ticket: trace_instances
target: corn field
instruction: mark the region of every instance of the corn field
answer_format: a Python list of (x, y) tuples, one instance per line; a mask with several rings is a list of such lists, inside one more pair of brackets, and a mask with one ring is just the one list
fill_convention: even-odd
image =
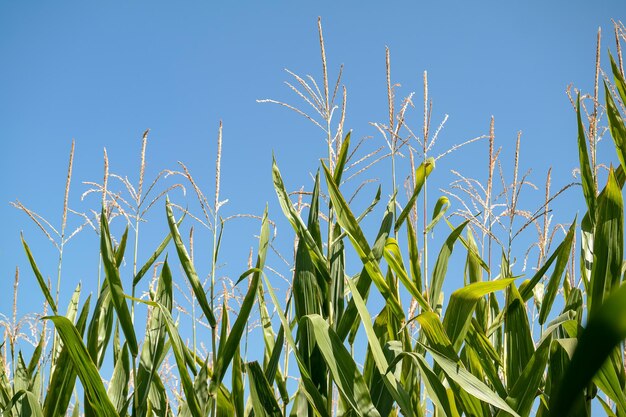
[[(0, 352), (0, 409), (4, 416), (131, 416), (135, 417), (204, 416), (366, 416), (557, 416), (626, 415), (626, 286), (622, 285), (624, 270), (624, 205), (622, 191), (626, 178), (626, 90), (620, 41), (626, 40), (626, 28), (615, 22), (616, 52), (603, 78), (598, 57), (594, 94), (569, 89), (578, 138), (560, 138), (567, 146), (578, 147), (578, 180), (552, 193), (550, 171), (545, 186), (545, 199), (536, 210), (522, 210), (519, 198), (530, 179), (517, 171), (521, 138), (517, 138), (512, 179), (504, 179), (494, 139), (494, 119), (487, 134), (461, 143), (436, 156), (433, 150), (441, 126), (432, 128), (427, 73), (424, 77), (424, 116), (420, 133), (408, 126), (407, 113), (413, 105), (412, 96), (396, 104), (389, 49), (386, 56), (389, 121), (372, 124), (384, 139), (384, 147), (366, 152), (345, 125), (346, 89), (329, 79), (322, 26), (318, 23), (323, 78), (320, 82), (292, 73), (290, 84), (308, 110), (273, 99), (258, 100), (298, 112), (323, 132), (327, 150), (308, 190), (288, 191), (277, 159), (271, 162), (273, 187), (282, 212), (222, 217), (220, 189), (222, 126), (218, 129), (214, 199), (205, 195), (186, 166), (162, 171), (152, 183), (143, 182), (148, 130), (142, 138), (139, 184), (110, 173), (105, 150), (103, 182), (90, 182), (88, 194), (100, 196), (100, 207), (84, 217), (84, 225), (74, 232), (66, 230), (67, 201), (75, 152), (71, 146), (62, 227), (56, 228), (18, 201), (12, 204), (38, 226), (58, 251), (57, 283), (46, 279), (49, 267), (39, 264), (24, 235), (20, 238), (30, 270), (15, 273), (15, 289), (19, 279), (36, 279), (45, 310), (18, 321), (14, 303), (12, 317), (1, 315), (4, 334)], [(99, 235), (98, 293), (85, 297), (78, 285), (67, 307), (59, 305), (59, 294), (65, 243), (83, 228), (93, 228)], [(225, 223), (243, 216), (259, 223), (258, 241), (238, 279), (222, 289), (217, 272)], [(455, 172), (457, 179), (437, 197), (428, 180), (437, 174), (439, 159), (475, 142), (488, 144), (487, 184)], [(282, 216), (289, 222), (294, 237), (286, 297), (281, 297), (267, 258), (274, 250), (274, 219)], [(566, 224), (550, 225), (550, 204), (566, 194), (586, 206), (586, 212)], [(212, 246), (209, 274), (198, 273), (193, 247), (194, 227), (208, 231)], [(367, 205), (353, 203), (370, 182), (369, 169), (385, 158), (392, 170)], [(139, 240), (139, 230), (147, 210), (157, 210), (167, 231), (161, 241)], [(597, 160), (596, 149), (604, 121), (620, 165), (609, 166)], [(538, 252), (536, 269), (526, 268), (527, 253), (515, 253), (514, 241), (524, 234), (537, 232), (531, 246)], [(463, 274), (464, 285), (447, 295), (442, 289), (451, 272)], [(185, 188), (196, 199), (197, 213), (171, 196)], [(192, 311), (182, 315), (176, 288), (188, 291)], [(33, 349), (22, 333), (28, 325), (34, 327)], [(111, 232), (112, 221), (126, 225), (120, 237)], [(138, 243), (153, 251), (147, 259), (139, 259)], [(191, 336), (181, 329), (181, 320), (192, 317)], [(396, 162), (402, 158), (411, 162), (408, 175)], [(464, 265), (452, 265), (452, 252), (464, 257)], [(128, 198), (113, 189), (113, 181), (123, 184)], [(180, 181), (161, 186), (166, 176)]]

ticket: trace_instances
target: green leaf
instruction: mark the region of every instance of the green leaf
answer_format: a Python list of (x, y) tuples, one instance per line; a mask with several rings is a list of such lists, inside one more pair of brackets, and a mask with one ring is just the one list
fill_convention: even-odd
[(367, 386), (352, 357), (336, 334), (321, 316), (314, 314), (303, 317), (303, 321), (312, 332), (315, 341), (321, 352), (333, 378), (335, 384), (357, 415), (362, 416), (366, 416), (379, 417), (380, 415), (374, 406)]
[(270, 282), (267, 277), (263, 274), (264, 281), (282, 325), (285, 330), (285, 334), (287, 342), (294, 354), (300, 373), (300, 388), (299, 393), (303, 394), (315, 412), (322, 417), (330, 417), (326, 410), (325, 400), (323, 399), (312, 380), (305, 362), (299, 352), (298, 348), (291, 332), (289, 324), (275, 294)]
[(415, 299), (422, 309), (430, 312), (431, 308), (427, 301), (409, 277), (406, 271), (399, 246), (397, 242), (394, 238), (387, 238), (384, 254), (385, 259), (396, 275), (409, 292), (411, 296)]
[(246, 368), (250, 385), (250, 394), (255, 417), (259, 417), (274, 416), (278, 417), (283, 415), (277, 402), (272, 389), (257, 361), (246, 363)]
[(550, 409), (553, 414), (567, 416), (575, 399), (590, 382), (612, 352), (626, 336), (626, 285), (622, 285), (604, 301), (593, 316), (590, 316), (588, 324), (580, 336), (578, 344), (560, 387), (551, 399)]
[(404, 313), (398, 300), (387, 284), (378, 263), (375, 259), (363, 233), (348, 205), (336, 185), (328, 168), (322, 163), (331, 200), (337, 216), (337, 221), (349, 236), (351, 242), (368, 273), (368, 274), (383, 296), (393, 312), (399, 318), (404, 318)]
[[(172, 233), (168, 233), (157, 248), (146, 262), (133, 278), (133, 287), (137, 286), (137, 285), (145, 274), (148, 272), (156, 260), (162, 253), (169, 243), (172, 237)], [(176, 223), (179, 227), (186, 215), (186, 211)]]
[(50, 306), (54, 314), (58, 314), (56, 304), (44, 279), (39, 269), (31, 252), (29, 247), (24, 239), (23, 235), (21, 235), (21, 238), (23, 246), (33, 271), (46, 300)]
[(464, 391), (478, 399), (507, 412), (516, 417), (520, 416), (501, 398), (486, 385), (465, 369), (460, 364), (443, 355), (432, 348), (424, 346), (432, 356), (436, 364), (441, 368), (448, 378), (458, 384)]
[[(147, 414), (147, 400), (153, 387), (153, 383), (164, 356), (165, 351), (165, 337), (167, 332), (165, 323), (159, 308), (153, 308), (147, 324), (145, 340), (141, 350), (139, 366), (137, 374), (137, 394), (138, 402), (135, 406), (138, 416), (142, 417)], [(155, 301), (171, 312), (173, 301), (173, 292), (172, 277), (167, 258), (167, 256), (161, 270), (154, 301)]]
[(105, 280), (100, 292), (88, 330), (87, 343), (88, 350), (92, 359), (99, 369), (102, 365), (112, 332), (113, 322), (113, 312), (114, 308), (112, 302), (110, 288), (107, 280)]
[(187, 349), (178, 331), (178, 328), (171, 315), (169, 309), (161, 304), (156, 302), (138, 299), (127, 296), (137, 302), (145, 304), (159, 309), (164, 321), (166, 329), (168, 333), (177, 367), (182, 388), (185, 395), (186, 404), (193, 416), (198, 416), (202, 414), (200, 403), (196, 395), (192, 381), (187, 368), (186, 353)]
[(526, 365), (523, 372), (510, 389), (509, 394), (506, 399), (507, 403), (522, 416), (530, 415), (532, 405), (539, 391), (540, 386), (549, 356), (552, 337), (550, 336), (544, 339), (532, 356)]
[(507, 386), (511, 388), (521, 375), (526, 365), (530, 360), (535, 351), (534, 345), (528, 320), (528, 314), (524, 303), (516, 287), (512, 285), (508, 287), (507, 298), (508, 302), (505, 312), (505, 321), (506, 361), (505, 363), (506, 367)]
[(546, 322), (556, 296), (556, 294), (560, 286), (561, 278), (563, 275), (569, 259), (575, 233), (576, 219), (574, 219), (563, 242), (563, 248), (559, 247), (555, 253), (558, 252), (555, 266), (552, 274), (548, 282), (548, 285), (541, 306), (539, 317), (539, 322), (542, 326)]
[(174, 218), (173, 212), (168, 198), (166, 198), (166, 211), (168, 223), (172, 237), (174, 241), (179, 259), (192, 288), (198, 302), (204, 314), (208, 321), (211, 328), (216, 328), (216, 319), (207, 299), (205, 292), (199, 279), (192, 262), (185, 247), (179, 232), (178, 227)]
[(594, 225), (596, 209), (596, 199), (595, 176), (590, 165), (585, 134), (585, 129), (582, 123), (582, 119), (580, 107), (580, 95), (577, 98), (577, 112), (578, 134), (578, 145), (581, 175), (583, 192), (590, 215), (590, 220)]
[(350, 279), (347, 282), (350, 288), (355, 307), (356, 307), (365, 331), (373, 359), (379, 372), (383, 377), (383, 381), (386, 387), (400, 408), (403, 415), (407, 417), (413, 417), (415, 414), (408, 394), (400, 384), (393, 374), (388, 372), (389, 364), (372, 325), (372, 320), (365, 303), (354, 283)]
[(626, 82), (624, 79), (624, 77), (616, 63), (612, 55), (609, 53), (612, 71), (614, 78), (615, 86), (620, 96), (622, 103), (626, 105)]
[(432, 171), (435, 165), (435, 161), (433, 158), (429, 158), (421, 164), (416, 170), (415, 175), (415, 183), (412, 194), (408, 202), (397, 219), (393, 230), (397, 233), (400, 228), (412, 209), (421, 190), (427, 178)]
[(342, 173), (343, 174), (348, 157), (348, 153), (350, 142), (351, 132), (348, 132), (343, 141), (341, 145), (334, 172), (334, 179), (336, 184), (339, 185), (341, 184)]
[(249, 316), (257, 296), (258, 288), (269, 242), (269, 229), (266, 209), (263, 216), (256, 267), (252, 271), (252, 279), (247, 293), (241, 305), (238, 316), (228, 336), (220, 350), (214, 366), (213, 373), (209, 390), (211, 394), (216, 393), (219, 386), (234, 355), (236, 348), (240, 343), (243, 333), (246, 329)]
[(447, 271), (449, 259), (452, 253), (455, 242), (459, 237), (469, 222), (469, 220), (467, 220), (453, 230), (447, 238), (440, 251), (433, 271), (430, 290), (430, 304), (433, 310), (435, 310), (439, 301), (440, 294)]
[(67, 350), (72, 362), (81, 381), (86, 396), (97, 415), (105, 417), (119, 417), (115, 408), (109, 399), (97, 369), (81, 339), (81, 335), (71, 322), (67, 318), (60, 316), (49, 316), (43, 318), (51, 320), (54, 324)]
[(514, 277), (486, 282), (476, 282), (455, 291), (451, 294), (448, 306), (444, 316), (443, 325), (446, 333), (450, 339), (455, 352), (459, 351), (470, 326), (474, 310), (479, 300), (483, 297), (493, 292), (505, 289), (514, 281)]
[(281, 208), (285, 216), (291, 224), (299, 239), (304, 240), (310, 252), (310, 255), (318, 271), (322, 276), (325, 282), (330, 282), (330, 274), (327, 267), (325, 258), (317, 244), (315, 239), (307, 229), (304, 223), (293, 206), (286, 190), (278, 167), (274, 158), (272, 168), (272, 173), (275, 191), (277, 195)]
[(605, 298), (618, 286), (620, 281), (623, 256), (623, 229), (624, 225), (623, 202), (621, 191), (615, 179), (614, 171), (610, 169), (608, 182), (605, 190), (598, 199), (596, 226), (594, 235), (593, 260), (590, 283), (590, 292), (587, 300), (589, 317), (593, 317)]
[[(379, 262), (383, 255), (384, 247), (386, 240), (390, 233), (393, 222), (393, 216), (394, 200), (390, 199), (385, 211), (375, 242), (372, 248), (372, 254), (376, 262)], [(343, 341), (354, 326), (358, 326), (358, 311), (355, 305), (354, 298), (350, 300), (344, 314), (337, 328), (337, 334)], [(356, 287), (362, 298), (366, 299), (371, 285), (371, 279), (365, 267), (364, 266), (358, 276)]]
[(116, 245), (118, 246), (114, 248), (114, 254), (115, 264), (118, 269), (122, 264), (126, 247), (128, 234), (128, 229), (129, 231), (128, 225), (127, 225), (120, 241), (119, 245)]
[(111, 380), (108, 388), (107, 393), (111, 401), (114, 405), (119, 415), (126, 415), (128, 389), (130, 382), (130, 364), (127, 346), (126, 342), (122, 349), (121, 358), (116, 362)]
[(111, 293), (111, 297), (121, 326), (127, 341), (130, 352), (134, 359), (138, 354), (138, 346), (131, 315), (126, 302), (118, 267), (117, 267), (112, 246), (108, 223), (105, 213), (104, 207), (101, 214), (101, 229), (100, 233), (101, 239), (101, 253), (106, 277)]
[[(72, 392), (74, 389), (77, 373), (72, 357), (67, 346), (59, 340), (59, 345), (62, 345), (53, 371), (51, 371), (51, 378), (49, 382), (43, 408), (44, 414), (47, 417), (65, 416), (71, 399)], [(83, 307), (80, 315), (76, 323), (76, 327), (82, 342), (82, 338), (89, 310), (89, 304), (90, 298), (88, 298)], [(70, 319), (66, 318), (65, 319), (71, 323)]]
[(432, 218), (430, 223), (426, 226), (425, 232), (430, 232), (443, 217), (449, 208), (450, 207), (450, 203), (449, 199), (445, 196), (441, 196), (437, 201), (433, 210)]

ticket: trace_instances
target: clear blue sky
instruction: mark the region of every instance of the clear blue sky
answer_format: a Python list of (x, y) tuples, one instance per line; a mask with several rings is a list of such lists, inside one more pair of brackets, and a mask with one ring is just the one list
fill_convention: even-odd
[[(372, 134), (374, 143), (383, 143), (369, 122), (387, 120), (384, 54), (386, 45), (391, 48), (393, 81), (401, 84), (396, 93), (399, 99), (414, 90), (420, 98), (422, 72), (428, 70), (435, 126), (446, 113), (450, 118), (441, 136), (441, 149), (488, 132), (490, 115), (496, 118), (496, 140), (503, 148), (504, 165), (508, 167), (517, 130), (523, 131), (521, 172), (533, 167), (535, 181), (541, 184), (549, 166), (553, 166), (554, 189), (571, 181), (571, 171), (577, 164), (574, 115), (564, 90), (570, 82), (588, 92), (592, 88), (597, 27), (604, 28), (603, 61), (608, 47), (613, 47), (611, 18), (624, 19), (622, 1), (586, 2), (394, 2), (384, 5), (380, 2), (268, 2), (219, 6), (201, 2), (114, 2), (105, 6), (91, 2), (0, 2), (0, 170), (0, 216), (3, 225), (0, 246), (0, 313), (9, 314), (14, 267), (21, 267), (20, 312), (39, 311), (43, 300), (21, 247), (18, 234), (23, 230), (45, 275), (56, 281), (56, 253), (23, 213), (8, 205), (17, 199), (58, 226), (60, 222), (67, 162), (71, 139), (77, 142), (70, 206), (79, 211), (98, 208), (98, 197), (91, 196), (81, 203), (80, 196), (87, 188), (81, 181), (101, 181), (103, 147), (107, 147), (112, 171), (127, 176), (136, 183), (142, 131), (150, 127), (147, 174), (149, 180), (162, 168), (176, 168), (176, 161), (185, 162), (209, 197), (213, 189), (215, 141), (219, 120), (224, 122), (222, 194), (230, 200), (223, 213), (261, 213), (267, 201), (273, 218), (282, 219), (271, 184), (271, 156), (274, 151), (291, 190), (310, 185), (309, 172), (316, 170), (325, 150), (321, 134), (304, 119), (276, 106), (256, 103), (256, 99), (269, 97), (300, 105), (299, 99), (284, 86), (285, 68), (321, 79), (316, 19), (323, 18), (330, 73), (334, 77), (340, 64), (345, 64), (343, 81), (348, 90), (348, 127), (357, 139)], [(95, 288), (99, 244), (95, 233), (88, 230), (67, 245), (62, 299), (66, 301), (79, 279), (90, 292)], [(223, 257), (227, 264), (221, 273), (235, 279), (244, 269), (258, 224), (244, 221), (227, 226)], [(164, 204), (158, 204), (151, 214), (139, 259), (144, 259), (164, 233)], [(467, 149), (454, 163), (468, 174), (487, 163), (483, 145)], [(579, 189), (567, 194), (561, 221), (570, 221), (583, 204)], [(279, 226), (279, 238), (288, 249), (293, 234), (284, 221)], [(421, 127), (418, 97), (410, 124)], [(614, 161), (612, 149), (604, 145), (600, 160)], [(444, 179), (453, 165), (444, 162), (437, 167)], [(70, 229), (81, 221), (71, 216)], [(286, 269), (274, 260), (274, 267)]]

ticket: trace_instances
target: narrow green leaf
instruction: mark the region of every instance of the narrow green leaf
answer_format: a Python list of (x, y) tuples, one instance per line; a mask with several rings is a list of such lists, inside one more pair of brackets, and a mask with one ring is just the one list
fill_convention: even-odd
[(624, 79), (624, 77), (615, 61), (612, 55), (609, 53), (612, 71), (614, 78), (615, 85), (620, 96), (622, 103), (626, 105), (626, 82)]
[(550, 410), (556, 415), (568, 415), (570, 409), (573, 405), (573, 401), (591, 381), (593, 377), (602, 366), (613, 350), (626, 336), (626, 285), (621, 285), (616, 291), (607, 298), (594, 315), (590, 316), (588, 324), (580, 336), (578, 344), (560, 387), (551, 400)]
[(23, 235), (21, 235), (21, 238), (23, 246), (33, 271), (46, 300), (50, 306), (54, 314), (58, 314), (56, 304), (44, 279), (37, 265), (29, 247), (24, 239)]
[[(167, 233), (167, 234), (160, 244), (150, 257), (145, 263), (142, 267), (137, 273), (133, 279), (133, 287), (137, 286), (137, 285), (145, 274), (148, 272), (156, 260), (161, 254), (167, 246), (170, 241), (172, 237), (172, 233)], [(180, 219), (176, 222), (177, 226), (180, 226), (186, 214), (184, 212)]]
[[(135, 406), (138, 416), (141, 417), (147, 415), (147, 401), (153, 386), (153, 381), (155, 377), (163, 359), (165, 351), (165, 337), (167, 332), (164, 321), (159, 308), (153, 308), (149, 317), (146, 329), (146, 334), (144, 343), (142, 347), (137, 375), (138, 382), (136, 386), (138, 402)], [(155, 301), (171, 312), (173, 301), (173, 292), (172, 277), (167, 258), (166, 256), (158, 282), (154, 301)]]
[(539, 317), (539, 322), (542, 326), (546, 322), (558, 290), (560, 286), (561, 278), (564, 272), (571, 253), (571, 249), (575, 233), (576, 219), (574, 219), (563, 242), (563, 249), (558, 250), (557, 260), (552, 274), (548, 282), (548, 285), (541, 306)]
[(100, 292), (88, 330), (87, 343), (88, 350), (92, 359), (99, 369), (102, 365), (112, 332), (113, 324), (113, 312), (114, 308), (112, 302), (108, 281), (105, 280)]
[(299, 351), (290, 329), (291, 329), (272, 287), (267, 277), (263, 274), (264, 281), (282, 325), (285, 330), (285, 334), (287, 342), (294, 354), (300, 373), (301, 380), (299, 392), (303, 394), (311, 406), (318, 415), (322, 417), (330, 417), (326, 410), (325, 401), (315, 386), (308, 371), (306, 364)]
[(452, 253), (455, 242), (459, 237), (469, 222), (469, 220), (467, 220), (454, 229), (447, 238), (440, 251), (435, 264), (431, 281), (430, 294), (430, 299), (429, 297), (430, 304), (433, 310), (437, 308), (437, 304), (439, 301), (440, 294), (447, 271), (449, 259)]
[(216, 327), (216, 319), (207, 299), (205, 292), (199, 279), (192, 262), (188, 254), (181, 237), (177, 226), (169, 200), (166, 197), (166, 211), (168, 223), (172, 237), (174, 241), (179, 259), (192, 288), (198, 302), (212, 329)]
[(121, 326), (127, 341), (130, 352), (134, 359), (138, 353), (138, 346), (131, 315), (126, 302), (119, 271), (116, 264), (109, 229), (108, 222), (103, 208), (101, 215), (101, 230), (100, 228), (101, 243), (100, 248), (106, 277), (111, 293), (111, 298)]
[(396, 240), (392, 238), (388, 238), (385, 246), (384, 257), (388, 264), (393, 270), (398, 278), (407, 289), (411, 295), (417, 302), (423, 310), (430, 312), (431, 308), (427, 301), (422, 294), (409, 277), (406, 271), (399, 246)]
[(589, 317), (593, 316), (600, 307), (603, 301), (619, 284), (621, 277), (621, 269), (623, 258), (623, 230), (624, 226), (623, 201), (621, 191), (615, 179), (614, 171), (610, 169), (608, 182), (605, 190), (598, 199), (596, 226), (594, 235), (593, 260), (590, 283), (590, 292), (587, 300)]
[(350, 146), (350, 142), (351, 132), (348, 132), (343, 141), (338, 155), (334, 173), (334, 179), (336, 184), (339, 185), (341, 184), (342, 174), (343, 174), (348, 157), (348, 151)]
[(185, 394), (186, 404), (193, 416), (197, 416), (202, 415), (201, 406), (195, 392), (193, 384), (187, 368), (186, 353), (187, 349), (178, 331), (178, 328), (171, 315), (169, 309), (161, 304), (156, 302), (138, 299), (127, 296), (136, 302), (142, 303), (159, 309), (164, 321), (169, 338), (179, 374), (181, 385)]
[(423, 346), (429, 351), (435, 362), (443, 371), (449, 379), (457, 383), (464, 391), (478, 399), (494, 406), (495, 407), (505, 411), (516, 417), (520, 417), (508, 404), (485, 384), (461, 366), (459, 362), (454, 361), (432, 348)]
[(122, 264), (126, 247), (128, 234), (128, 229), (129, 231), (128, 225), (127, 225), (121, 239), (119, 244), (114, 248), (114, 252), (115, 264), (118, 269)]
[(119, 417), (115, 408), (109, 399), (97, 369), (81, 339), (79, 332), (67, 318), (60, 316), (49, 316), (43, 318), (51, 320), (54, 324), (67, 350), (85, 391), (86, 396), (94, 409), (98, 416), (109, 417)]
[(549, 356), (552, 337), (550, 336), (543, 340), (526, 365), (523, 372), (511, 388), (506, 399), (507, 403), (522, 416), (526, 416), (530, 415), (532, 405), (539, 391), (540, 386)]
[(315, 341), (321, 352), (337, 387), (357, 415), (362, 416), (366, 416), (379, 417), (380, 415), (374, 406), (367, 386), (352, 357), (336, 334), (321, 316), (313, 314), (304, 317), (303, 321), (312, 332), (314, 336)]
[(449, 199), (445, 196), (441, 196), (437, 201), (434, 207), (431, 222), (427, 226), (425, 231), (430, 232), (443, 217), (449, 208), (450, 207), (450, 203)]
[(595, 173), (592, 172), (592, 168), (590, 165), (587, 147), (587, 143), (585, 133), (585, 129), (583, 125), (580, 106), (580, 95), (577, 98), (577, 106), (578, 140), (578, 145), (581, 175), (583, 192), (589, 212), (591, 214), (590, 219), (593, 225), (595, 221), (596, 205), (596, 195), (597, 191), (595, 187)]
[(235, 349), (240, 343), (243, 333), (246, 329), (249, 316), (257, 296), (258, 288), (268, 246), (269, 246), (269, 229), (266, 209), (263, 216), (256, 267), (252, 274), (252, 279), (247, 293), (241, 305), (238, 316), (223, 346), (220, 350), (214, 366), (210, 387), (210, 393), (215, 393), (220, 385), (228, 367), (233, 357)]
[(512, 285), (508, 287), (507, 298), (508, 302), (505, 312), (505, 319), (506, 361), (505, 363), (506, 367), (507, 386), (511, 388), (521, 375), (526, 365), (530, 360), (535, 351), (534, 343), (532, 337), (526, 307), (516, 287)]
[(398, 300), (392, 292), (386, 282), (379, 265), (375, 259), (363, 233), (348, 205), (333, 180), (330, 172), (326, 166), (322, 163), (331, 200), (335, 209), (337, 216), (337, 221), (347, 233), (369, 276), (377, 287), (394, 313), (399, 318), (404, 318), (404, 313)]
[(246, 363), (246, 368), (250, 385), (250, 393), (255, 417), (260, 417), (273, 416), (278, 417), (283, 415), (277, 402), (272, 389), (257, 361)]
[(371, 352), (378, 371), (383, 377), (383, 381), (388, 390), (400, 408), (403, 415), (407, 417), (413, 417), (415, 414), (408, 394), (399, 383), (393, 374), (388, 372), (389, 364), (372, 325), (372, 320), (365, 303), (354, 283), (350, 279), (347, 282), (350, 288), (355, 307), (356, 307), (365, 331)]
[[(390, 233), (393, 224), (394, 202), (391, 198), (385, 211), (375, 242), (372, 248), (372, 254), (376, 262), (379, 262), (383, 255), (386, 240)], [(355, 305), (354, 299), (350, 299), (344, 314), (337, 328), (337, 333), (342, 340), (346, 338), (353, 328), (359, 324), (357, 319), (358, 315), (358, 311)], [(361, 297), (367, 299), (368, 294), (371, 283), (371, 279), (365, 267), (364, 266), (358, 276), (356, 287)]]
[(393, 230), (397, 233), (400, 228), (412, 209), (421, 190), (427, 178), (432, 171), (435, 165), (435, 161), (433, 158), (429, 158), (421, 164), (416, 170), (415, 175), (415, 183), (411, 197), (397, 219)]
[(293, 206), (286, 190), (278, 167), (274, 158), (272, 168), (272, 173), (275, 191), (277, 195), (282, 211), (292, 226), (298, 237), (305, 242), (310, 252), (311, 257), (318, 271), (322, 276), (326, 282), (330, 282), (330, 273), (326, 264), (326, 260), (314, 238), (308, 230), (297, 212)]
[(115, 364), (113, 374), (108, 387), (107, 393), (116, 410), (119, 415), (126, 415), (127, 400), (128, 394), (128, 389), (130, 382), (130, 361), (127, 347), (127, 343), (125, 343), (122, 349), (121, 358)]
[(450, 339), (455, 352), (458, 352), (470, 326), (474, 310), (479, 300), (488, 294), (505, 289), (514, 281), (514, 277), (486, 282), (476, 282), (455, 291), (451, 294), (448, 306), (444, 316), (443, 325), (446, 333)]

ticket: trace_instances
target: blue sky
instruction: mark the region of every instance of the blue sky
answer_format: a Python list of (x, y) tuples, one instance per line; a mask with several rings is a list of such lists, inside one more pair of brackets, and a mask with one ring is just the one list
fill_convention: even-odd
[[(385, 47), (391, 48), (392, 80), (402, 85), (395, 91), (399, 99), (415, 90), (417, 98), (409, 122), (413, 127), (421, 126), (422, 72), (428, 71), (435, 127), (447, 113), (450, 117), (440, 137), (440, 150), (488, 132), (490, 116), (495, 116), (497, 145), (502, 147), (503, 166), (510, 166), (516, 133), (523, 130), (521, 172), (533, 168), (533, 180), (542, 185), (548, 167), (553, 167), (554, 190), (572, 181), (571, 170), (577, 166), (574, 114), (564, 89), (570, 83), (589, 93), (593, 84), (596, 33), (599, 26), (604, 30), (603, 62), (607, 64), (606, 49), (614, 47), (611, 18), (621, 19), (622, 2), (432, 2), (424, 5), (417, 2), (338, 2), (269, 2), (233, 5), (210, 5), (205, 2), (139, 2), (102, 5), (90, 2), (0, 2), (0, 144), (0, 216), (4, 235), (0, 241), (0, 313), (9, 314), (14, 267), (21, 267), (19, 312), (39, 311), (43, 301), (20, 244), (19, 233), (23, 231), (45, 275), (56, 281), (56, 253), (23, 213), (8, 205), (16, 199), (59, 226), (68, 156), (72, 138), (77, 142), (69, 206), (77, 211), (98, 210), (98, 197), (79, 198), (88, 188), (82, 181), (101, 181), (103, 147), (108, 151), (111, 171), (126, 176), (136, 184), (142, 131), (150, 127), (146, 178), (151, 179), (163, 168), (177, 169), (177, 161), (184, 161), (208, 196), (213, 194), (216, 137), (219, 120), (223, 121), (222, 196), (229, 199), (223, 214), (248, 213), (260, 215), (268, 202), (271, 216), (278, 221), (280, 246), (288, 251), (293, 235), (278, 208), (271, 180), (271, 156), (275, 154), (290, 190), (311, 186), (309, 173), (315, 171), (326, 150), (322, 133), (303, 118), (277, 106), (255, 102), (267, 97), (300, 105), (299, 99), (282, 82), (290, 77), (284, 69), (321, 79), (316, 19), (322, 15), (330, 75), (334, 79), (340, 64), (345, 64), (343, 81), (349, 93), (346, 126), (356, 138), (374, 136), (367, 144), (373, 150), (383, 142), (369, 122), (386, 122)], [(98, 241), (94, 232), (86, 230), (67, 245), (61, 300), (67, 300), (78, 281), (93, 292), (97, 281)], [(226, 225), (221, 275), (236, 279), (246, 268), (249, 247), (255, 247), (256, 222), (241, 220)], [(485, 145), (478, 143), (437, 166), (441, 188), (449, 182), (451, 167), (476, 177), (486, 163)], [(148, 226), (142, 226), (140, 262), (155, 248), (166, 230), (163, 203), (150, 212)], [(580, 189), (573, 189), (558, 202), (560, 221), (568, 222), (583, 208)], [(599, 159), (605, 162), (615, 161), (611, 146), (602, 146)], [(197, 230), (199, 248), (208, 248), (209, 234)], [(371, 176), (383, 179), (389, 167), (383, 163)], [(287, 274), (288, 268), (275, 259), (273, 266)], [(80, 224), (80, 218), (70, 217), (69, 229)], [(540, 190), (529, 196), (530, 201), (543, 198)], [(404, 161), (402, 176), (409, 172)], [(113, 229), (120, 233), (121, 221)]]

